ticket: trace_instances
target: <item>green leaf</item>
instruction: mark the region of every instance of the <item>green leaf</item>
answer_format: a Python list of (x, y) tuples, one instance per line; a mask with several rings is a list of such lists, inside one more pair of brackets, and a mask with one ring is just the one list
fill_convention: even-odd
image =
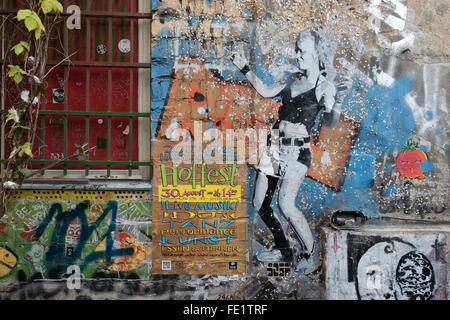
[(27, 74), (26, 73), (25, 71), (18, 66), (16, 65), (8, 65), (9, 69), (8, 76), (14, 79), (14, 80), (18, 85), (23, 79), (23, 75)]
[(55, 4), (54, 8), (56, 9), (53, 9), (57, 12), (61, 13), (63, 12), (63, 8), (62, 4), (58, 1), (55, 0)]
[(23, 10), (19, 10), (17, 14), (17, 18), (20, 22), (21, 21), (25, 19), (31, 15), (32, 11), (27, 9)]
[(35, 31), (35, 39), (39, 39), (43, 31), (44, 32), (45, 32), (45, 28), (40, 18), (34, 11), (28, 10), (19, 10), (17, 15), (17, 19), (20, 21), (25, 20), (25, 26), (27, 27), (28, 31)]
[(33, 158), (33, 155), (31, 149), (31, 144), (30, 142), (26, 142), (25, 144), (19, 147), (19, 149), (29, 156), (29, 157)]
[(36, 21), (38, 26), (37, 27), (35, 31), (35, 38), (38, 39), (40, 38), (42, 32), (45, 32), (45, 28), (41, 20), (37, 14), (33, 12), (32, 15), (34, 16), (35, 20)]
[(30, 16), (25, 19), (25, 26), (27, 27), (28, 31), (32, 31), (36, 29), (38, 26), (38, 24), (34, 17)]
[(8, 65), (9, 70), (8, 75), (9, 77), (13, 77), (17, 72), (18, 74), (19, 69), (22, 69), (18, 66), (14, 65)]
[(42, 30), (40, 29), (36, 29), (35, 32), (35, 36), (36, 40), (40, 38), (41, 36)]
[(15, 65), (8, 65), (9, 70), (8, 75), (9, 76), (11, 77), (12, 76), (16, 73), (17, 73), (17, 68), (21, 68)]
[(15, 50), (14, 51), (17, 56), (21, 54), (24, 50), (24, 47), (22, 45), (18, 44), (16, 45), (13, 47), (12, 47), (11, 51)]
[(9, 114), (8, 115), (5, 121), (5, 123), (6, 125), (9, 121), (14, 120), (14, 119), (13, 115)]
[(52, 5), (51, 1), (44, 1), (46, 0), (42, 1), (41, 5), (42, 11), (43, 9), (44, 14), (46, 14), (52, 11), (53, 9), (53, 3)]
[(11, 51), (15, 50), (14, 51), (17, 56), (23, 53), (25, 49), (30, 50), (30, 47), (28, 43), (24, 41), (19, 41), (21, 42), (12, 47)]
[(20, 44), (29, 51), (30, 50), (30, 46), (28, 42), (24, 41), (20, 41)]
[(26, 174), (30, 172), (31, 171), (27, 168), (22, 168), (18, 169), (19, 172), (25, 175)]
[(44, 13), (45, 14), (46, 14), (53, 11), (57, 13), (61, 13), (63, 11), (63, 7), (59, 1), (55, 0), (41, 0), (40, 3), (40, 5)]
[(22, 75), (18, 73), (19, 74), (17, 74), (13, 77), (14, 81), (18, 84), (22, 82), (23, 78), (23, 77)]

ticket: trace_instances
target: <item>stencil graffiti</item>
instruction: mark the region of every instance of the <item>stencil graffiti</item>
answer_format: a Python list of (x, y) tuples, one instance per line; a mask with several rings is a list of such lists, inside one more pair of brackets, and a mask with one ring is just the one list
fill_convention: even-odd
[(431, 263), (422, 253), (416, 252), (409, 252), (400, 259), (396, 272), (396, 281), (400, 287), (400, 296), (408, 299), (409, 300), (429, 300), (432, 296), (435, 286), (434, 272)]
[(430, 261), (423, 253), (419, 252), (415, 246), (398, 238), (389, 238), (378, 236), (371, 236), (371, 237), (349, 234), (347, 239), (348, 243), (347, 261), (349, 268), (349, 281), (355, 283), (357, 298), (364, 300), (428, 300), (432, 298), (436, 287), (435, 271)]
[(396, 163), (397, 163), (397, 168), (400, 173), (400, 179), (408, 178), (415, 179), (413, 178), (424, 179), (424, 171), (421, 169), (426, 167), (421, 165), (427, 161), (427, 156), (422, 150), (418, 149), (418, 145), (408, 142), (408, 144), (404, 147), (402, 152), (398, 155)]
[(258, 165), (258, 175), (256, 179), (255, 194), (253, 202), (257, 211), (272, 233), (274, 237), (275, 244), (272, 251), (261, 252), (257, 259), (264, 262), (281, 260), (289, 262), (293, 261), (293, 253), (288, 239), (284, 233), (279, 220), (273, 213), (271, 206), (272, 198), (279, 180), (281, 180), (278, 203), (282, 212), (291, 224), (295, 236), (304, 248), (302, 254), (306, 259), (312, 254), (314, 242), (308, 223), (301, 212), (295, 207), (295, 199), (300, 186), (311, 164), (311, 148), (310, 144), (312, 130), (322, 110), (326, 112), (323, 120), (328, 127), (333, 127), (339, 117), (341, 100), (335, 100), (336, 90), (334, 83), (333, 51), (323, 49), (331, 46), (324, 41), (325, 36), (320, 29), (301, 32), (297, 39), (295, 45), (299, 70), (282, 83), (275, 83), (267, 87), (250, 68), (247, 60), (240, 53), (233, 55), (233, 62), (247, 78), (258, 93), (266, 98), (280, 96), (282, 103), (278, 112), (278, 119), (272, 128), (271, 139), (281, 139), (281, 148), (274, 150), (275, 143), (268, 145)]

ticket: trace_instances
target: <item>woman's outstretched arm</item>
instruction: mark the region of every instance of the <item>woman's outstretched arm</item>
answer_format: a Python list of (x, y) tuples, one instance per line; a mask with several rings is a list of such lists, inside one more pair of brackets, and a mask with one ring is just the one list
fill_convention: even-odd
[(334, 88), (334, 84), (328, 83), (328, 87), (335, 90), (324, 90), (323, 95), (325, 103), (325, 112), (323, 116), (323, 121), (324, 125), (328, 128), (333, 129), (337, 123), (340, 117), (344, 100), (348, 93), (349, 89), (352, 85), (351, 80), (343, 80), (345, 81), (336, 87), (338, 89)]
[(239, 69), (246, 77), (250, 83), (254, 88), (262, 97), (267, 98), (271, 98), (276, 96), (283, 90), (286, 85), (286, 82), (277, 82), (273, 84), (269, 85), (265, 84), (256, 74), (256, 73), (250, 70), (248, 62), (241, 53), (237, 52), (237, 53), (232, 54), (231, 59), (234, 65), (239, 68)]

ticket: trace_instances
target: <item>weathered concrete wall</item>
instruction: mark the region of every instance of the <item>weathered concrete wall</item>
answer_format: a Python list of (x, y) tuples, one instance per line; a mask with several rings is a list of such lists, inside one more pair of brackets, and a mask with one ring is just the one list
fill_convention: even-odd
[(435, 1), (432, 3), (424, 5), (423, 2), (416, 0), (408, 0), (407, 5), (412, 11), (411, 23), (416, 26), (421, 33), (416, 42), (414, 48), (414, 54), (412, 59), (418, 62), (431, 63), (441, 63), (448, 64), (450, 58), (449, 35), (450, 27), (447, 21), (450, 17), (450, 4), (446, 1)]
[[(293, 0), (193, 1), (163, 0), (152, 2), (154, 13), (152, 28), (152, 133), (162, 139), (174, 118), (183, 129), (191, 130), (193, 120), (201, 120), (207, 128), (271, 128), (280, 103), (278, 99), (262, 98), (231, 60), (233, 52), (243, 51), (251, 69), (267, 86), (284, 79), (299, 69), (295, 53), (295, 40), (299, 33), (311, 27), (324, 27), (323, 36), (331, 39), (330, 52), (335, 50), (333, 65), (336, 84), (346, 85), (341, 121), (335, 130), (322, 129), (318, 142), (313, 144), (312, 164), (299, 189), (293, 190), (296, 206), (305, 217), (314, 239), (314, 253), (308, 258), (299, 258), (294, 266), (277, 260), (272, 263), (258, 261), (256, 256), (273, 245), (273, 235), (251, 204), (255, 189), (256, 170), (251, 165), (248, 170), (248, 242), (247, 274), (240, 276), (151, 276), (151, 206), (149, 193), (138, 199), (127, 191), (125, 200), (114, 192), (94, 193), (90, 196), (69, 191), (61, 195), (62, 199), (45, 199), (45, 194), (34, 195), (31, 190), (11, 205), (9, 213), (0, 222), (0, 239), (5, 266), (1, 270), (1, 297), (16, 299), (72, 299), (76, 298), (143, 299), (362, 299), (369, 298), (384, 299), (403, 298), (448, 299), (449, 272), (448, 259), (449, 208), (448, 87), (450, 72), (449, 22), (450, 7), (447, 1), (385, 0), (373, 1)], [(372, 223), (355, 230), (345, 230), (354, 222), (351, 217), (337, 229), (330, 228), (330, 216), (337, 210), (362, 212)], [(106, 216), (89, 235), (79, 233), (82, 227), (76, 220), (59, 222), (60, 234), (56, 217), (45, 220), (53, 210), (67, 212), (93, 223), (105, 212)], [(84, 277), (78, 290), (68, 289), (67, 267), (71, 265), (79, 266)], [(292, 229), (281, 213), (276, 192), (272, 207), (286, 233)], [(409, 266), (416, 277), (409, 282), (405, 269)], [(205, 102), (201, 105), (193, 96), (201, 91)], [(128, 248), (134, 248), (133, 258), (128, 258)], [(83, 200), (91, 200), (84, 209)], [(404, 220), (416, 220), (412, 226)], [(275, 271), (288, 273), (275, 276)]]

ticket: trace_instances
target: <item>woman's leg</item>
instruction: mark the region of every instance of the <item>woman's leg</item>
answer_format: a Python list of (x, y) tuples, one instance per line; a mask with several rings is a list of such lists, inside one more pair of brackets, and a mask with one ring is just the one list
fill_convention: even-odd
[(290, 261), (292, 258), (292, 251), (289, 243), (283, 231), (280, 221), (276, 215), (275, 215), (271, 206), (272, 199), (279, 179), (275, 177), (266, 175), (258, 171), (253, 202), (254, 208), (259, 214), (261, 218), (274, 236), (275, 245), (274, 249), (279, 249), (284, 259)]
[(300, 187), (308, 169), (310, 162), (310, 149), (291, 149), (296, 147), (290, 147), (289, 151), (290, 155), (285, 157), (284, 173), (279, 192), (279, 205), (282, 212), (290, 222), (299, 239), (303, 242), (308, 252), (311, 253), (313, 249), (314, 241), (307, 221), (301, 211), (296, 207), (295, 200)]

